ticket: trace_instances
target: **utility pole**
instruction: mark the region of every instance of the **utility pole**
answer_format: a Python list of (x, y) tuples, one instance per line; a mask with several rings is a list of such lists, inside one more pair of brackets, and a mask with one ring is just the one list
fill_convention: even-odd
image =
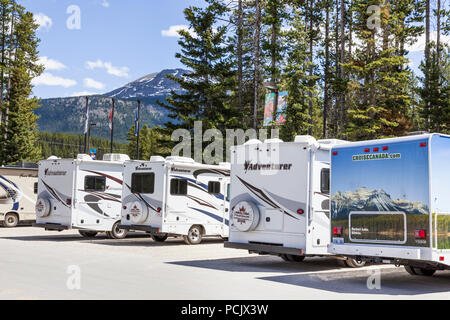
[(88, 110), (89, 104), (89, 97), (86, 96), (86, 102), (85, 125), (84, 133), (85, 135), (85, 141), (84, 146), (85, 144), (84, 153), (85, 154), (89, 153), (88, 152), (88, 140), (89, 122), (89, 108)]
[(137, 117), (136, 125), (137, 135), (137, 160), (140, 160), (140, 153), (139, 149), (140, 137), (140, 117), (141, 101), (139, 100), (137, 100), (138, 104)]
[(112, 107), (110, 116), (111, 130), (110, 135), (111, 133), (110, 151), (111, 155), (113, 152), (114, 134), (114, 122), (115, 104), (115, 100), (116, 99), (112, 98)]

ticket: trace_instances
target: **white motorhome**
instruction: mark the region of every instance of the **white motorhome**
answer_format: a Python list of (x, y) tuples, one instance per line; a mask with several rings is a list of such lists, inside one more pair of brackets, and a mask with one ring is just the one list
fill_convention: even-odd
[(37, 222), (33, 226), (44, 228), (51, 231), (59, 231), (77, 229), (83, 237), (94, 237), (100, 232), (106, 232), (109, 238), (118, 239), (124, 238), (127, 232), (118, 228), (120, 221), (122, 186), (123, 163), (130, 158), (126, 155), (114, 154), (105, 154), (103, 161), (94, 160), (88, 155), (81, 154), (75, 159), (60, 159), (52, 157), (39, 163), (38, 199), (36, 205)]
[[(329, 206), (330, 164), (330, 150), (333, 145), (345, 143), (339, 140), (318, 140), (310, 136), (297, 136), (294, 142), (284, 142), (278, 139), (267, 140), (263, 142), (256, 140), (251, 140), (240, 146), (232, 147), (231, 180), (231, 207), (229, 240), (224, 247), (247, 250), (251, 253), (277, 255), (286, 261), (297, 262), (303, 261), (306, 256), (328, 256), (327, 247), (330, 242), (330, 210)], [(352, 261), (343, 260), (351, 267), (357, 267), (363, 265)]]
[(332, 152), (331, 207), (331, 233), (332, 241), (328, 251), (333, 254), (347, 256), (363, 261), (403, 265), (410, 274), (415, 275), (431, 276), (438, 270), (450, 269), (450, 172), (449, 168), (450, 150), (450, 136), (441, 134), (413, 134), (406, 137), (357, 142), (334, 147)]
[(154, 240), (162, 242), (166, 240), (168, 236), (182, 236), (187, 244), (199, 244), (204, 236), (213, 236), (228, 237), (228, 203), (230, 169), (229, 164), (211, 165), (200, 164), (189, 158), (179, 157), (153, 157), (148, 161), (126, 161), (124, 171), (124, 179), (122, 217), (121, 229), (143, 231), (151, 234)]
[(0, 223), (5, 227), (11, 228), (16, 227), (19, 223), (26, 222), (30, 223), (36, 221), (35, 209), (37, 188), (38, 172), (37, 165), (34, 163), (21, 163), (16, 166), (10, 166), (0, 167)]

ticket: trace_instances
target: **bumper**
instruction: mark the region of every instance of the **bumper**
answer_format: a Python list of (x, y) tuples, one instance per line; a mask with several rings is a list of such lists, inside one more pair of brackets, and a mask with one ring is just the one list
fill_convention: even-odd
[(146, 232), (150, 234), (159, 234), (161, 233), (159, 228), (155, 228), (150, 226), (140, 225), (119, 225), (119, 229), (122, 229), (130, 231), (142, 231)]
[(280, 246), (264, 244), (241, 243), (229, 242), (225, 242), (224, 245), (226, 248), (241, 249), (248, 250), (249, 252), (263, 254), (277, 255), (284, 254), (295, 255), (299, 256), (304, 255), (304, 251), (302, 249), (294, 248), (288, 248)]
[(35, 227), (39, 228), (43, 228), (48, 231), (59, 231), (70, 230), (70, 228), (71, 227), (62, 225), (54, 224), (43, 224), (33, 223), (32, 226)]
[(407, 247), (383, 246), (371, 245), (339, 244), (330, 244), (328, 251), (330, 254), (339, 255), (358, 257), (366, 257), (381, 258), (394, 259), (415, 260), (419, 260), (424, 258), (421, 251), (424, 249)]

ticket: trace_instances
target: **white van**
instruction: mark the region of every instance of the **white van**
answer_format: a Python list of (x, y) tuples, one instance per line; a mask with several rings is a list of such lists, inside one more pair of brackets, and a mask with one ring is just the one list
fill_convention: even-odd
[(10, 166), (0, 167), (0, 223), (5, 227), (12, 228), (23, 222), (30, 223), (34, 222), (36, 220), (35, 209), (37, 188), (38, 172), (37, 164), (33, 163), (21, 163), (16, 166)]
[(210, 236), (228, 237), (228, 210), (229, 205), (228, 198), (230, 168), (229, 164), (211, 165), (200, 164), (189, 158), (177, 157), (169, 157), (165, 159), (161, 157), (153, 157), (148, 161), (126, 161), (124, 171), (124, 185), (122, 199), (123, 204), (121, 229), (143, 231), (151, 234), (154, 240), (162, 242), (170, 236), (182, 236), (187, 244), (199, 244), (203, 237)]
[[(297, 136), (294, 142), (286, 142), (276, 139), (264, 141), (250, 140), (246, 144), (232, 148), (231, 179), (231, 209), (229, 241), (224, 244), (226, 248), (246, 249), (251, 253), (277, 255), (286, 261), (297, 262), (303, 261), (306, 256), (328, 256), (327, 247), (330, 243), (330, 201), (329, 197), (330, 173), (330, 152), (332, 145), (347, 143), (339, 140), (317, 140), (310, 136)], [(345, 261), (349, 267), (358, 267), (362, 265), (352, 261)]]
[(118, 228), (120, 222), (123, 166), (124, 162), (130, 158), (126, 155), (106, 154), (103, 161), (94, 160), (88, 155), (78, 155), (77, 159), (65, 159), (51, 158), (39, 162), (38, 198), (36, 206), (37, 221), (33, 226), (44, 228), (51, 231), (60, 231), (74, 229), (78, 229), (80, 234), (85, 237), (94, 237), (100, 232), (106, 232), (109, 237), (115, 239), (125, 238), (127, 232)]

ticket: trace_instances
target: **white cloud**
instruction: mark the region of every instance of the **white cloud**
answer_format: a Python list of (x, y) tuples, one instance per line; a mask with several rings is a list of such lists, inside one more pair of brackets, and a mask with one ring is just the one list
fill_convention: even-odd
[(83, 91), (79, 92), (74, 92), (70, 95), (73, 97), (87, 96), (98, 95), (99, 93), (87, 91)]
[(106, 8), (107, 8), (111, 5), (110, 4), (108, 1), (104, 0), (103, 0), (101, 5)]
[(105, 84), (102, 83), (93, 79), (89, 78), (85, 78), (84, 81), (84, 85), (86, 88), (90, 88), (98, 90), (102, 90), (106, 88)]
[[(417, 52), (424, 51), (425, 49), (426, 40), (425, 38), (425, 34), (422, 34), (414, 44), (406, 46), (406, 50), (413, 52)], [(444, 44), (450, 45), (450, 36), (442, 35), (441, 33), (441, 43)], [(437, 32), (435, 31), (430, 34), (431, 41), (436, 41), (437, 39)]]
[(77, 85), (77, 82), (74, 80), (60, 77), (52, 75), (51, 73), (45, 72), (43, 74), (38, 77), (33, 79), (32, 81), (32, 85), (37, 86), (60, 86), (66, 88), (71, 87)]
[(90, 70), (92, 70), (98, 68), (104, 69), (106, 70), (108, 74), (113, 75), (119, 77), (129, 77), (129, 68), (127, 67), (117, 67), (113, 66), (111, 62), (104, 62), (100, 60), (94, 61), (96, 62), (88, 61), (86, 63), (86, 68)]
[(194, 35), (194, 32), (190, 30), (188, 26), (184, 25), (172, 25), (174, 26), (170, 26), (169, 29), (165, 30), (162, 30), (161, 33), (163, 37), (178, 37), (179, 39), (180, 35), (179, 36), (178, 31), (183, 30), (187, 31), (191, 33), (191, 35)]
[(60, 70), (67, 69), (67, 67), (62, 63), (61, 62), (54, 59), (48, 58), (47, 56), (43, 56), (39, 58), (39, 64), (44, 65), (46, 71), (47, 70)]
[(47, 31), (52, 27), (53, 23), (52, 19), (43, 13), (38, 13), (33, 15), (35, 21), (39, 26), (38, 30), (44, 29)]

